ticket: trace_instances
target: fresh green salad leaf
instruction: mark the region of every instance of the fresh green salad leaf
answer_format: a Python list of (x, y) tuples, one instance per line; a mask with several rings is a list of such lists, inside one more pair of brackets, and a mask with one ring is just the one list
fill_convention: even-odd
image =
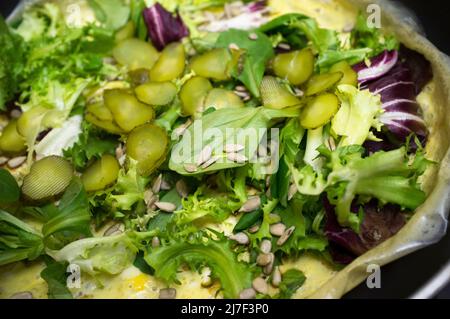
[(120, 235), (105, 237), (96, 237), (81, 239), (73, 242), (58, 251), (47, 249), (47, 254), (59, 262), (67, 262), (70, 264), (76, 264), (80, 267), (81, 271), (93, 275), (104, 273), (113, 275), (121, 272), (133, 263), (138, 249), (133, 241), (126, 232)]
[(116, 30), (126, 24), (130, 15), (130, 7), (125, 4), (123, 0), (88, 0), (88, 2), (92, 9), (93, 9), (97, 19), (106, 29)]
[(5, 110), (6, 105), (5, 104), (14, 98), (14, 96), (18, 91), (20, 82), (22, 78), (22, 74), (25, 63), (24, 57), (25, 55), (25, 47), (20, 37), (12, 33), (11, 32), (8, 27), (2, 16), (0, 16), (0, 54), (2, 58), (2, 62), (0, 64), (0, 111)]
[(91, 217), (89, 204), (87, 195), (79, 178), (74, 178), (64, 193), (56, 210), (53, 211), (42, 228), (42, 232), (49, 246), (55, 247), (62, 246), (82, 235), (89, 236), (91, 235), (90, 226), (90, 221)]
[(370, 131), (372, 127), (380, 132), (382, 124), (379, 120), (379, 115), (383, 112), (379, 95), (374, 95), (367, 90), (361, 90), (349, 85), (338, 85), (337, 94), (341, 102), (341, 107), (333, 119), (331, 128), (334, 133), (343, 137), (339, 143), (340, 146), (355, 145), (362, 145), (367, 138), (376, 139)]
[[(193, 123), (187, 130), (180, 142), (174, 145), (169, 164), (170, 169), (182, 175), (192, 175), (185, 170), (184, 164), (196, 162), (198, 156), (206, 145), (210, 145), (213, 149), (213, 154), (221, 158), (215, 163), (204, 169), (200, 170), (196, 173), (205, 173), (230, 168), (234, 168), (244, 166), (244, 163), (239, 163), (229, 160), (220, 148), (224, 145), (231, 144), (240, 144), (246, 147), (242, 153), (248, 158), (252, 158), (256, 152), (259, 143), (265, 135), (259, 133), (261, 129), (270, 128), (272, 121), (276, 118), (287, 118), (299, 116), (299, 107), (284, 108), (280, 110), (261, 107), (256, 108), (248, 107), (240, 109), (220, 109), (204, 115)], [(256, 132), (258, 136), (250, 136), (247, 132)], [(214, 134), (205, 134), (204, 131), (214, 132)]]
[(4, 211), (0, 210), (0, 265), (3, 265), (22, 260), (33, 260), (40, 256), (44, 251), (44, 246), (43, 239), (40, 233), (24, 222), (12, 215)]
[(78, 142), (75, 143), (71, 148), (64, 150), (64, 156), (70, 160), (76, 169), (81, 171), (86, 168), (88, 163), (93, 159), (98, 159), (104, 154), (108, 154), (115, 155), (115, 150), (118, 144), (117, 138), (108, 135), (98, 130), (92, 125), (84, 120), (82, 123), (82, 132), (79, 136)]
[(47, 262), (47, 267), (43, 270), (42, 270), (40, 275), (42, 279), (46, 281), (48, 288), (48, 292), (47, 294), (49, 299), (74, 299), (70, 291), (67, 287), (67, 273), (66, 271), (67, 267), (67, 263), (60, 263), (53, 261)]
[(13, 203), (19, 200), (20, 196), (20, 189), (14, 177), (6, 169), (0, 168), (0, 205)]
[(278, 298), (282, 299), (290, 299), (300, 287), (305, 283), (306, 277), (303, 272), (297, 269), (292, 268), (283, 273), (282, 281), (279, 287), (280, 291)]
[(361, 148), (356, 148), (352, 146), (339, 148), (335, 151), (328, 154), (329, 158), (328, 167), (332, 170), (327, 179), (327, 192), (330, 202), (335, 205), (338, 222), (344, 226), (349, 226), (358, 233), (361, 220), (359, 216), (351, 212), (351, 205), (357, 194), (379, 199), (382, 203), (390, 203), (397, 204), (404, 208), (414, 209), (424, 202), (426, 196), (417, 183), (417, 178), (422, 174), (429, 161), (422, 156), (408, 156), (404, 147), (399, 149), (387, 152), (380, 151), (368, 157), (363, 158)]
[(254, 41), (251, 39), (249, 31), (232, 29), (221, 33), (216, 43), (216, 47), (223, 48), (229, 48), (230, 44), (234, 44), (238, 46), (239, 50), (243, 50), (241, 58), (242, 60), (242, 70), (238, 65), (237, 70), (233, 71), (233, 76), (242, 82), (255, 97), (260, 97), (260, 85), (263, 78), (267, 62), (273, 57), (274, 53), (270, 39), (263, 33), (258, 31), (253, 31), (257, 37)]
[(399, 48), (399, 42), (395, 37), (391, 35), (387, 35), (383, 34), (381, 29), (374, 26), (372, 27), (368, 24), (366, 16), (361, 12), (358, 16), (356, 23), (351, 33), (351, 39), (352, 47), (356, 49), (362, 48), (363, 49), (367, 49), (367, 48), (371, 50), (367, 57), (375, 56), (385, 50), (391, 51)]
[(205, 242), (172, 242), (167, 245), (158, 248), (154, 248), (145, 256), (145, 260), (155, 271), (155, 276), (169, 283), (175, 282), (179, 266), (185, 263), (189, 265), (192, 269), (198, 269), (199, 266), (206, 265), (210, 267), (212, 271), (212, 275), (220, 280), (223, 292), (225, 298), (237, 298), (242, 290), (251, 286), (252, 274), (251, 269), (243, 263), (238, 261), (230, 246), (229, 242), (225, 240), (215, 241), (210, 239)]

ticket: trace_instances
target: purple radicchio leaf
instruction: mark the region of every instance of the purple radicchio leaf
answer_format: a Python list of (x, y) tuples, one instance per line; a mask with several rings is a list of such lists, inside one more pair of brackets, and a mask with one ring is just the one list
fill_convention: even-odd
[[(375, 94), (380, 94), (383, 108), (385, 112), (380, 116), (380, 121), (385, 125), (385, 129), (390, 143), (397, 146), (404, 143), (411, 134), (415, 134), (421, 143), (425, 144), (428, 133), (425, 123), (422, 117), (420, 108), (416, 100), (417, 95), (431, 78), (431, 70), (429, 62), (422, 55), (402, 47), (397, 63), (386, 73), (370, 81), (364, 80), (360, 81), (361, 89), (368, 89)], [(376, 60), (382, 60), (386, 52), (374, 58)], [(411, 143), (412, 149), (415, 149), (415, 144)], [(382, 144), (377, 146), (384, 147)]]
[(384, 51), (379, 55), (371, 59), (370, 66), (366, 65), (365, 60), (353, 66), (353, 69), (357, 72), (358, 76), (358, 83), (364, 83), (376, 79), (382, 76), (387, 73), (394, 67), (398, 60), (398, 53), (396, 50), (390, 51)]
[[(336, 218), (334, 208), (325, 198), (324, 203), (326, 213), (325, 234), (330, 243), (330, 254), (335, 262), (341, 264), (348, 264), (358, 256), (375, 247), (397, 233), (405, 225), (405, 216), (401, 211), (399, 206), (390, 204), (379, 207), (375, 199), (362, 206), (364, 212), (364, 216), (359, 235), (350, 229), (341, 227)], [(353, 204), (352, 210), (357, 211), (358, 207)]]
[(150, 38), (154, 46), (159, 50), (161, 50), (170, 43), (178, 41), (189, 35), (189, 31), (178, 12), (174, 15), (158, 3), (143, 10), (143, 14)]

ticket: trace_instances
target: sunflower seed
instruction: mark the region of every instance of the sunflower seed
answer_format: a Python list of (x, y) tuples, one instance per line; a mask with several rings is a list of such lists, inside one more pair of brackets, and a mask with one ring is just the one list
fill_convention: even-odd
[(258, 232), (258, 231), (260, 227), (259, 225), (255, 225), (251, 226), (248, 230), (248, 232), (253, 233), (251, 234)]
[(153, 193), (151, 189), (147, 189), (144, 193), (144, 201), (147, 206), (147, 207), (151, 207), (158, 199), (158, 196)]
[(189, 173), (193, 173), (197, 171), (198, 170), (198, 166), (197, 166), (193, 164), (184, 164), (184, 169)]
[(244, 163), (248, 160), (247, 157), (241, 154), (235, 153), (227, 153), (227, 159), (234, 162), (239, 163)]
[(279, 48), (283, 50), (290, 50), (291, 48), (289, 44), (285, 43), (280, 43), (278, 44), (278, 48)]
[(226, 144), (224, 148), (224, 152), (229, 153), (237, 153), (243, 150), (244, 150), (245, 147), (243, 145), (239, 144)]
[(113, 225), (106, 230), (103, 235), (104, 237), (116, 235), (123, 233), (123, 224), (119, 223), (117, 223)]
[(201, 286), (207, 288), (205, 287), (209, 287), (212, 285), (211, 270), (209, 267), (204, 267), (201, 271), (200, 275), (201, 277)]
[(256, 291), (252, 288), (249, 288), (242, 290), (239, 295), (239, 299), (254, 299), (256, 296)]
[(294, 92), (297, 97), (301, 97), (304, 96), (304, 92), (301, 90), (297, 88), (296, 89), (295, 87)]
[(3, 165), (8, 162), (9, 158), (5, 157), (0, 157), (0, 166)]
[(23, 292), (18, 292), (10, 296), (10, 299), (34, 299), (34, 298), (33, 294), (29, 291), (21, 291)]
[(298, 190), (296, 184), (294, 183), (292, 184), (291, 184), (288, 190), (288, 200), (291, 200), (295, 194), (296, 194)]
[(249, 97), (249, 93), (248, 92), (236, 91), (238, 90), (234, 91), (235, 94), (240, 97), (243, 98)]
[(286, 229), (280, 238), (278, 239), (277, 244), (278, 246), (282, 246), (289, 238), (291, 236), (295, 229), (295, 226), (291, 226), (290, 228)]
[(246, 87), (241, 85), (239, 85), (235, 87), (235, 90), (241, 92), (248, 92)]
[(282, 276), (278, 266), (277, 265), (274, 269), (272, 276), (272, 280), (271, 282), (274, 287), (279, 287), (280, 284), (282, 279)]
[(192, 120), (190, 119), (189, 119), (183, 124), (182, 124), (173, 130), (172, 136), (176, 139), (182, 136), (186, 131), (188, 127), (192, 124)]
[(172, 203), (168, 202), (155, 202), (156, 207), (158, 208), (162, 211), (169, 213), (171, 213), (176, 210), (176, 205)]
[(273, 253), (271, 253), (272, 257), (271, 261), (265, 266), (264, 265), (263, 272), (264, 274), (269, 275), (272, 273), (274, 264), (275, 258)]
[(162, 179), (162, 174), (159, 174), (155, 180), (154, 181), (152, 185), (152, 191), (154, 194), (158, 194), (159, 193), (161, 189)]
[(202, 164), (201, 167), (202, 169), (206, 169), (207, 168), (216, 162), (219, 158), (218, 156), (214, 156), (212, 157)]
[(284, 233), (286, 229), (286, 226), (282, 223), (278, 223), (270, 225), (270, 233), (275, 236), (282, 236)]
[(249, 37), (250, 40), (257, 40), (258, 39), (258, 35), (255, 33), (250, 33), (248, 37)]
[(265, 239), (261, 242), (260, 246), (260, 249), (262, 253), (267, 254), (269, 254), (272, 248), (272, 244), (270, 240), (266, 239)]
[(261, 277), (258, 277), (253, 280), (252, 285), (253, 289), (258, 292), (262, 294), (267, 294), (268, 290), (268, 286), (265, 280)]
[(272, 260), (272, 254), (268, 253), (269, 254), (263, 253), (262, 253), (257, 256), (256, 263), (260, 266), (265, 266), (269, 264)]
[(13, 109), (10, 113), (10, 117), (14, 119), (18, 119), (22, 114), (22, 112), (21, 111), (17, 109)]
[(179, 197), (185, 198), (188, 196), (189, 192), (187, 185), (184, 180), (181, 179), (177, 181), (175, 186), (177, 193), (181, 196)]
[(9, 160), (8, 162), (8, 166), (13, 169), (19, 167), (25, 162), (26, 158), (26, 156), (19, 156), (21, 157), (16, 157)]
[(230, 43), (228, 47), (229, 47), (230, 50), (238, 50), (240, 49), (238, 45), (235, 43)]
[(171, 184), (167, 181), (163, 179), (162, 178), (161, 186), (161, 190), (168, 191), (166, 190), (171, 190), (172, 188)]
[(153, 248), (156, 248), (160, 246), (160, 239), (156, 236), (155, 236), (152, 238), (151, 245)]
[(159, 294), (159, 299), (175, 299), (176, 297), (176, 293), (177, 293), (176, 289), (172, 288), (163, 288), (165, 289), (160, 289)]
[(259, 208), (261, 203), (260, 197), (258, 196), (252, 196), (247, 200), (239, 210), (239, 212), (245, 212), (243, 213), (251, 212)]
[(206, 145), (199, 154), (197, 158), (196, 165), (199, 166), (206, 162), (211, 158), (212, 154), (212, 148), (210, 145)]
[(232, 240), (233, 240), (242, 245), (247, 245), (249, 242), (249, 238), (245, 233), (241, 232), (240, 232), (233, 235), (229, 236), (229, 239)]

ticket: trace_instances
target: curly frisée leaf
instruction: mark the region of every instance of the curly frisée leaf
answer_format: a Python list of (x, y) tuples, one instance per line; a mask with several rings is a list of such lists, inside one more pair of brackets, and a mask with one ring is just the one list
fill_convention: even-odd
[(224, 298), (238, 298), (239, 294), (242, 290), (251, 287), (252, 272), (244, 263), (237, 261), (235, 254), (232, 251), (229, 243), (225, 240), (216, 241), (209, 239), (205, 242), (171, 242), (170, 245), (152, 249), (144, 258), (149, 265), (155, 270), (155, 276), (169, 283), (176, 281), (176, 276), (180, 265), (185, 263), (194, 269), (201, 265), (205, 264), (210, 267), (212, 271), (212, 275), (220, 280), (223, 292)]
[(342, 137), (340, 142), (340, 146), (353, 145), (362, 145), (367, 138), (371, 137), (370, 128), (375, 128), (379, 131), (382, 125), (379, 120), (379, 116), (382, 112), (381, 101), (379, 96), (372, 95), (368, 90), (360, 90), (350, 85), (338, 85), (337, 94), (341, 102), (341, 107), (333, 119), (331, 128), (334, 133)]

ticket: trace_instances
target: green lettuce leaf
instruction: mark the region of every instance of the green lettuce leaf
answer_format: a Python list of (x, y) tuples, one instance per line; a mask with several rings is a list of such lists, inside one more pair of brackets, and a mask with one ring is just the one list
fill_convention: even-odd
[(80, 267), (81, 271), (92, 275), (96, 275), (100, 273), (115, 275), (120, 273), (133, 263), (136, 254), (138, 250), (133, 240), (126, 232), (120, 235), (115, 236), (92, 238), (87, 238), (72, 242), (60, 250), (46, 250), (47, 254), (59, 262), (67, 262), (70, 264), (76, 264)]
[(158, 248), (154, 248), (144, 257), (146, 261), (155, 271), (155, 276), (163, 280), (168, 283), (176, 282), (176, 278), (179, 267), (183, 264), (187, 264), (193, 269), (198, 269), (199, 266), (206, 265), (210, 267), (212, 271), (212, 275), (220, 280), (223, 293), (225, 298), (238, 298), (239, 294), (242, 290), (251, 286), (252, 274), (251, 270), (246, 264), (239, 262), (231, 249), (229, 241), (223, 239), (218, 241), (208, 240), (196, 242), (171, 242), (167, 245), (162, 246)]

